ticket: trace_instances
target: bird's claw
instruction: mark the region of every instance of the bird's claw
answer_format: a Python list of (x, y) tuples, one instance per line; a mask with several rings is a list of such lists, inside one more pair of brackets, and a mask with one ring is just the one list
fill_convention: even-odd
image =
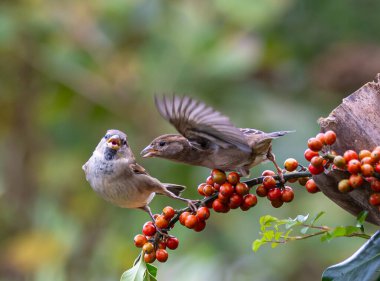
[(192, 212), (196, 212), (198, 209), (197, 205), (199, 202), (199, 200), (188, 200), (187, 203), (188, 201), (188, 205), (190, 209)]

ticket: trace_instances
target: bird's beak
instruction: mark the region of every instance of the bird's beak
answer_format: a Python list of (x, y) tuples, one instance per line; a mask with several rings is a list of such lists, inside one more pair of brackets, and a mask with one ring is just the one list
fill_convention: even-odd
[(107, 147), (112, 149), (115, 150), (119, 150), (121, 146), (121, 141), (120, 136), (116, 135), (114, 135), (110, 137), (107, 141)]
[(150, 144), (149, 146), (148, 146), (141, 151), (140, 155), (144, 158), (152, 157), (156, 156), (158, 151), (151, 146)]

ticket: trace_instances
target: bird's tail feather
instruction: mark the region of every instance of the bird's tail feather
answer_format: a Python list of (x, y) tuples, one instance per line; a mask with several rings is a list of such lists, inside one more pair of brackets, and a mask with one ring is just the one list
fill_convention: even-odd
[(278, 131), (276, 132), (272, 132), (267, 134), (269, 137), (273, 138), (277, 138), (285, 135), (289, 133), (293, 133), (296, 131)]
[(186, 187), (181, 185), (166, 183), (164, 183), (164, 186), (171, 192), (177, 196), (180, 196), (183, 191), (184, 191)]

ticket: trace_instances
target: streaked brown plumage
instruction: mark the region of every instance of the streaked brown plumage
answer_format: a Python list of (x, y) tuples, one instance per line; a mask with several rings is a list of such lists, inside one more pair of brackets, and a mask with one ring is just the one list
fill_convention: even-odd
[(144, 157), (158, 157), (192, 165), (203, 166), (212, 169), (216, 168), (226, 171), (234, 170), (244, 176), (248, 176), (250, 168), (259, 164), (264, 161), (269, 160), (275, 164), (277, 170), (281, 175), (281, 170), (276, 163), (273, 153), (271, 151), (271, 141), (290, 132), (288, 131), (283, 131), (267, 133), (254, 129), (238, 129), (230, 122), (229, 118), (203, 103), (185, 96), (183, 97), (175, 96), (168, 98), (164, 96), (163, 98), (155, 98), (156, 106), (161, 115), (175, 127), (180, 134), (169, 134), (160, 136), (153, 140), (140, 154)]
[(162, 183), (157, 179), (149, 175), (143, 167), (137, 164), (132, 151), (128, 144), (126, 134), (118, 130), (108, 130), (106, 134), (101, 140), (90, 158), (82, 167), (86, 175), (86, 178), (95, 192), (99, 194), (104, 199), (120, 207), (127, 208), (136, 208), (141, 209), (149, 213), (152, 218), (153, 218), (149, 205), (155, 194), (162, 194), (166, 196), (184, 201), (192, 205), (192, 201), (178, 196), (186, 187), (178, 185)]

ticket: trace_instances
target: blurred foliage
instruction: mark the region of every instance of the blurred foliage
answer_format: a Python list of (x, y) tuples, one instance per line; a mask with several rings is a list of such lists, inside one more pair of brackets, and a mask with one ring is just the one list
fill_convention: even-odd
[[(378, 13), (380, 1), (302, 1), (298, 0), (242, 1), (215, 0), (211, 1), (149, 1), (139, 0), (50, 1), (36, 0), (12, 1), (2, 0), (0, 4), (0, 151), (0, 280), (59, 280), (119, 280), (121, 273), (132, 264), (138, 253), (131, 240), (148, 218), (143, 212), (119, 209), (98, 198), (86, 182), (81, 167), (107, 128), (117, 128), (126, 132), (139, 161), (150, 173), (164, 181), (188, 185), (185, 197), (196, 197), (195, 187), (207, 176), (207, 169), (182, 165), (156, 159), (142, 160), (137, 154), (155, 135), (175, 131), (159, 117), (153, 102), (154, 93), (184, 93), (203, 100), (229, 115), (236, 125), (266, 130), (295, 129), (295, 133), (274, 142), (274, 150), (280, 162), (290, 156), (301, 159), (307, 138), (318, 130), (316, 118), (329, 113), (341, 99), (375, 76), (380, 64)], [(159, 267), (159, 280), (215, 280), (319, 280), (324, 267), (350, 256), (363, 241), (346, 238), (328, 245), (315, 241), (303, 241), (272, 250), (268, 249), (253, 254), (250, 243), (258, 236), (260, 216), (267, 214), (280, 217), (293, 216), (299, 213), (326, 211), (333, 225), (349, 223), (353, 218), (333, 204), (321, 194), (310, 196), (299, 188), (294, 203), (275, 211), (263, 200), (249, 213), (214, 214), (207, 228), (201, 235), (180, 228), (173, 230), (180, 240), (180, 248), (170, 254), (169, 262)], [(154, 199), (152, 209), (158, 211), (167, 204), (182, 205), (162, 197)], [(258, 174), (269, 165), (257, 167), (251, 174)]]

